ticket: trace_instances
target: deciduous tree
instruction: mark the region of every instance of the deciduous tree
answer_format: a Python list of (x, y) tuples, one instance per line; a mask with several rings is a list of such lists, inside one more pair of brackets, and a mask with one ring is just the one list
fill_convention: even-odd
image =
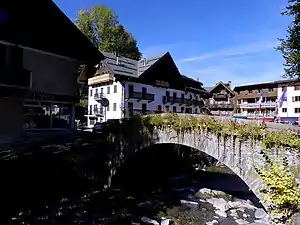
[(75, 23), (80, 30), (82, 31), (99, 50), (109, 52), (116, 53), (122, 56), (138, 60), (141, 58), (141, 53), (137, 46), (137, 42), (132, 35), (119, 23), (117, 14), (107, 7), (102, 5), (98, 5), (93, 7), (89, 9), (82, 10), (78, 12), (78, 16), (75, 20)]

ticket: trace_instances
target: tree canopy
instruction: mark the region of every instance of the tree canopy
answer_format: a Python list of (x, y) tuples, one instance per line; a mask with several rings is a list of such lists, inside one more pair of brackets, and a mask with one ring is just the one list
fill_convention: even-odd
[(287, 31), (287, 35), (285, 39), (279, 39), (281, 43), (279, 47), (278, 45), (277, 51), (278, 49), (282, 54), (285, 61), (284, 65), (285, 69), (285, 73), (284, 77), (290, 78), (293, 79), (300, 79), (300, 0), (288, 0), (288, 6), (287, 6), (285, 11), (280, 14), (285, 15), (293, 17), (293, 21), (291, 23), (288, 27)]
[(107, 52), (116, 53), (119, 55), (133, 59), (139, 60), (141, 57), (141, 53), (137, 45), (137, 42), (130, 32), (127, 31), (122, 24), (119, 24), (118, 17), (114, 11), (103, 5), (98, 5), (88, 9), (80, 10), (76, 19), (75, 18), (75, 23), (77, 26), (89, 39), (99, 50)]

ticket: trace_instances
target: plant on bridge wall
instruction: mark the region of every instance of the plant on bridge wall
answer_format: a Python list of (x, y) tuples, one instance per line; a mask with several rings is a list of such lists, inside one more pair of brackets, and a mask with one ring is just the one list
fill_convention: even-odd
[(266, 182), (261, 192), (265, 193), (263, 201), (269, 203), (271, 212), (276, 216), (274, 222), (291, 222), (292, 217), (295, 213), (300, 212), (300, 187), (297, 183), (292, 173), (289, 169), (288, 161), (286, 156), (283, 156), (279, 163), (272, 159), (265, 151), (261, 151), (264, 161), (267, 168), (265, 170), (261, 167), (255, 166), (255, 168), (260, 177)]
[(159, 129), (172, 129), (180, 133), (192, 131), (197, 133), (208, 132), (225, 137), (235, 136), (242, 142), (249, 140), (254, 141), (261, 141), (265, 148), (270, 148), (282, 146), (296, 150), (300, 151), (300, 139), (298, 138), (298, 134), (288, 131), (274, 132), (266, 129), (266, 127), (258, 124), (254, 122), (252, 123), (239, 123), (235, 121), (231, 120), (225, 121), (218, 121), (212, 117), (206, 116), (200, 117), (188, 116), (184, 117), (174, 114), (168, 113), (170, 114), (156, 115), (152, 115), (145, 117), (141, 118), (142, 124), (151, 130), (155, 127)]

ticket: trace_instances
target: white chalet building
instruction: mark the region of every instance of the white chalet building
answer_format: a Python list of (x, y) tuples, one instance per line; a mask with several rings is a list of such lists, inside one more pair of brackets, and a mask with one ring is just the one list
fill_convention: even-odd
[[(208, 98), (208, 92), (202, 87), (202, 83), (188, 77), (181, 75), (170, 54), (166, 53), (159, 57), (144, 59), (138, 61), (122, 57), (119, 57), (114, 54), (102, 52), (105, 58), (100, 64), (94, 77), (88, 79), (89, 88), (88, 107), (88, 127), (93, 126), (95, 122), (103, 122), (112, 119), (116, 119), (127, 118), (135, 114), (142, 114), (168, 112), (185, 113), (200, 113), (204, 104), (204, 99)], [(103, 107), (102, 103), (104, 98), (108, 99), (109, 103), (108, 107)]]

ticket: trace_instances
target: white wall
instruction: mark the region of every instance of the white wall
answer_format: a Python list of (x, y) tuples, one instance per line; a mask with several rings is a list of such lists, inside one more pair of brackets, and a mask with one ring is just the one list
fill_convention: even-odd
[[(300, 90), (294, 90), (294, 86), (290, 86), (292, 87), (287, 87), (287, 101), (282, 103), (284, 104), (282, 106), (279, 110), (278, 115), (281, 117), (298, 117), (300, 114), (300, 113), (295, 113), (295, 108), (300, 108), (300, 101), (296, 102), (293, 102), (293, 97), (298, 96), (300, 96)], [(282, 87), (278, 88), (278, 98), (280, 98), (282, 94)], [(287, 108), (287, 112), (286, 113), (282, 112), (282, 108)]]
[[(92, 105), (92, 110), (94, 110), (95, 103), (99, 109), (102, 105), (94, 99), (94, 94), (96, 93), (96, 89), (98, 89), (98, 93), (100, 93), (102, 88), (105, 97), (109, 100), (110, 104), (109, 109), (106, 113), (106, 119), (118, 119), (122, 118), (123, 114), (122, 110), (125, 106), (125, 112), (128, 108), (128, 102), (133, 102), (133, 110), (142, 110), (142, 104), (147, 104), (147, 110), (153, 111), (158, 109), (158, 105), (161, 105), (163, 111), (166, 111), (166, 106), (167, 104), (171, 113), (175, 105), (177, 112), (181, 112), (181, 107), (184, 107), (184, 111), (187, 107), (191, 108), (194, 114), (196, 107), (199, 114), (200, 110), (199, 107), (176, 104), (171, 105), (169, 102), (165, 105), (163, 103), (163, 97), (166, 93), (166, 91), (170, 91), (170, 97), (174, 96), (173, 95), (173, 91), (177, 93), (177, 97), (180, 98), (182, 93), (184, 94), (186, 99), (189, 99), (191, 94), (192, 99), (196, 99), (196, 95), (200, 101), (200, 95), (196, 94), (173, 89), (168, 89), (139, 83), (129, 82), (125, 82), (125, 90), (120, 82), (115, 82), (110, 85), (97, 86), (95, 85), (89, 87), (89, 94), (88, 101), (89, 103), (88, 110), (90, 110), (90, 105)], [(156, 95), (154, 101), (150, 102), (147, 100), (143, 100), (129, 99), (125, 101), (123, 100), (128, 97), (128, 90), (129, 85), (134, 85), (134, 92), (142, 92), (143, 87), (147, 88), (147, 93)], [(117, 103), (117, 107), (116, 111), (113, 111), (113, 103)], [(88, 126), (91, 127), (94, 125), (90, 123), (90, 118), (88, 114)], [(114, 85), (117, 85), (117, 93), (113, 93), (114, 89)], [(107, 94), (107, 87), (110, 86), (110, 94)], [(102, 121), (105, 121), (105, 118), (102, 118)], [(91, 95), (91, 90), (93, 91), (92, 96)], [(100, 118), (97, 120), (100, 121)], [(124, 91), (124, 93), (121, 92)]]
[[(102, 117), (103, 121), (110, 119), (117, 119), (121, 118), (122, 114), (122, 96), (123, 88), (120, 82), (114, 82), (113, 84), (109, 85), (98, 86), (94, 85), (89, 87), (88, 102), (88, 110), (90, 110), (90, 105), (92, 105), (92, 110), (94, 110), (94, 105), (97, 105), (98, 110), (99, 108), (100, 110), (101, 104), (95, 100), (94, 96), (96, 93), (96, 89), (98, 89), (98, 93), (101, 93), (101, 89), (103, 88), (103, 92), (105, 99), (106, 97), (109, 101), (109, 105), (107, 108), (106, 112), (106, 116)], [(117, 85), (117, 93), (114, 93), (114, 86)], [(88, 125), (89, 127), (93, 126), (90, 124), (90, 120), (88, 117)], [(108, 87), (110, 87), (110, 93), (108, 94), (107, 86)], [(114, 110), (114, 102), (116, 105), (116, 110)], [(91, 89), (92, 91), (92, 96), (91, 93)], [(97, 120), (100, 121), (100, 118)]]
[[(154, 101), (150, 102), (145, 100), (139, 101), (132, 99), (128, 100), (128, 102), (132, 102), (133, 104), (133, 108), (136, 109), (142, 109), (142, 104), (147, 104), (147, 110), (157, 110), (158, 105), (162, 105), (162, 110), (164, 111), (166, 110), (166, 106), (168, 105), (171, 112), (172, 112), (174, 106), (176, 106), (177, 113), (181, 111), (181, 107), (184, 107), (184, 111), (187, 106), (178, 104), (177, 103), (172, 105), (168, 102), (165, 106), (163, 103), (163, 96), (167, 95), (166, 94), (166, 90), (170, 92), (170, 97), (173, 97), (173, 92), (177, 92), (177, 98), (181, 98), (181, 94), (184, 94), (185, 98), (188, 99), (192, 96), (192, 99), (196, 99), (196, 95), (200, 101), (200, 96), (196, 94), (188, 92), (187, 93), (181, 90), (177, 90), (173, 89), (158, 87), (139, 83), (127, 82), (126, 81), (125, 88), (125, 96), (128, 97), (128, 86), (130, 85), (134, 85), (134, 91), (137, 92), (142, 92), (142, 87), (147, 88), (147, 93), (151, 94), (155, 94), (155, 96)], [(199, 113), (199, 107), (190, 106), (189, 108), (193, 108), (192, 109), (194, 113), (195, 108), (197, 108)], [(127, 104), (125, 104), (126, 108), (127, 110)]]

